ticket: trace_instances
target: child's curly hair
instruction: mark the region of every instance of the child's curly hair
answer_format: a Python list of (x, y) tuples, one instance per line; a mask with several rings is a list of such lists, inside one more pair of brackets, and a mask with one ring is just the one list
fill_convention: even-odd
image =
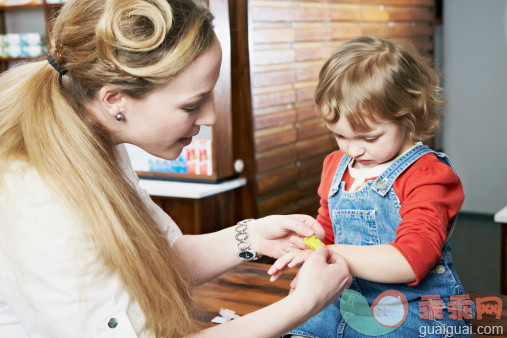
[(336, 123), (341, 116), (345, 116), (355, 131), (369, 131), (369, 121), (378, 122), (382, 120), (397, 123), (407, 129), (407, 135), (415, 141), (423, 141), (431, 137), (439, 126), (440, 107), (444, 102), (439, 96), (441, 90), (437, 73), (421, 55), (414, 48), (396, 44), (388, 40), (366, 36), (360, 36), (346, 42), (333, 52), (320, 71), (318, 84), (315, 94), (315, 100), (318, 112), (327, 123)]

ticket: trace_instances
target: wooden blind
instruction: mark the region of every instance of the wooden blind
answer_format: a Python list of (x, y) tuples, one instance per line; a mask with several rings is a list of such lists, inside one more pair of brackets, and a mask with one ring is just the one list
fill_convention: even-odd
[(332, 51), (347, 39), (360, 35), (368, 35), (409, 40), (420, 50), (431, 53), (433, 49), (434, 0), (307, 0), (303, 1), (289, 0), (250, 0), (248, 4), (248, 26), (252, 111), (254, 144), (255, 179), (258, 217), (270, 214), (299, 212), (316, 215), (319, 199), (317, 193), (323, 160), (326, 155), (338, 147), (322, 121), (314, 112), (313, 95), (317, 84), (319, 70)]

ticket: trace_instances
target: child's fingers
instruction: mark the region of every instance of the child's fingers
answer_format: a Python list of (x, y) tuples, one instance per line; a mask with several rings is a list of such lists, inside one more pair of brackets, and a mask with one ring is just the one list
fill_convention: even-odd
[(279, 273), (286, 269), (288, 264), (290, 263), (290, 260), (286, 261), (284, 261), (282, 262), (276, 261), (273, 265), (268, 271), (267, 273), (271, 275), (276, 274), (274, 273)]
[(291, 249), (290, 245), (289, 247), (284, 248), (280, 248), (278, 251), (278, 256), (276, 257), (282, 257), (291, 251), (295, 249)]
[(300, 255), (301, 256), (296, 256), (292, 261), (288, 263), (288, 267), (291, 268), (298, 268), (304, 263), (306, 259)]
[(289, 245), (287, 249), (287, 253), (288, 252), (300, 251), (301, 249), (295, 246), (290, 243), (289, 244)]
[(267, 272), (267, 273), (271, 275), (278, 271), (283, 270), (285, 269), (287, 265), (293, 258), (292, 252), (289, 252), (289, 253), (283, 256), (276, 260)]
[(270, 282), (274, 282), (275, 281), (281, 276), (282, 272), (283, 271), (278, 271), (280, 272), (277, 272), (271, 275), (270, 278)]

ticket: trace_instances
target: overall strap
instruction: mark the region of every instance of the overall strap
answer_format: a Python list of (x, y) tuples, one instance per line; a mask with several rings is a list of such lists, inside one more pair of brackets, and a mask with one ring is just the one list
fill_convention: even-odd
[(380, 195), (385, 196), (389, 192), (392, 187), (394, 182), (398, 177), (402, 173), (411, 165), (416, 161), (422, 156), (428, 153), (436, 153), (425, 145), (417, 145), (411, 149), (400, 157), (388, 168), (377, 178), (371, 186), (371, 189)]
[(348, 166), (348, 165), (352, 159), (344, 154), (337, 169), (329, 192), (329, 196), (327, 197), (330, 197), (336, 194), (340, 188), (340, 186), (342, 179), (344, 173)]

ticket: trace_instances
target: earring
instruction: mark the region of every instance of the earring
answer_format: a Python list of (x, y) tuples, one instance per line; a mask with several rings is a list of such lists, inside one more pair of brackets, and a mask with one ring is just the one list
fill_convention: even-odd
[(124, 117), (125, 116), (121, 113), (117, 113), (116, 116), (116, 120), (119, 121), (123, 121)]

